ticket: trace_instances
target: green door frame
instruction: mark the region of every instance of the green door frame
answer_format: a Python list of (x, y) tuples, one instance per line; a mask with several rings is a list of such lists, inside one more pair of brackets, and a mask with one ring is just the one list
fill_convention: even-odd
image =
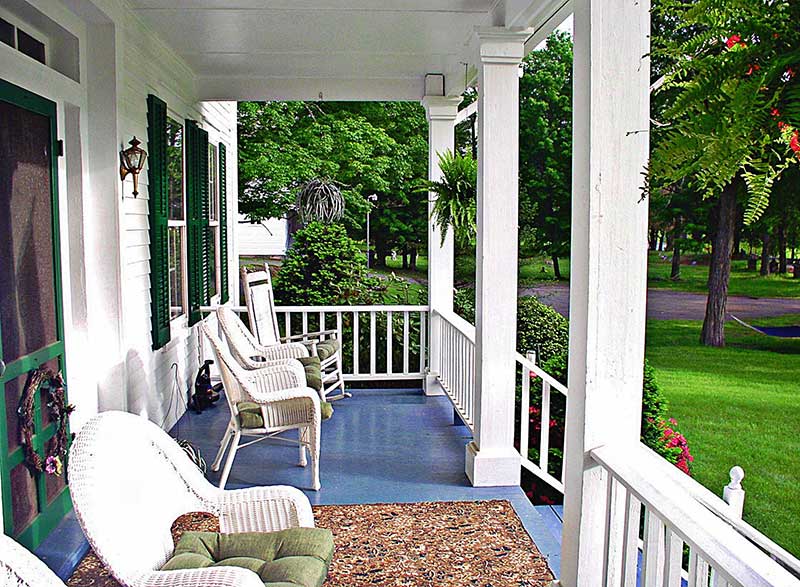
[[(56, 315), (57, 341), (8, 364), (0, 379), (0, 451), (0, 483), (2, 487), (2, 503), (3, 527), (6, 534), (11, 534), (13, 530), (13, 516), (10, 472), (24, 460), (23, 447), (18, 447), (9, 454), (6, 420), (6, 409), (5, 382), (25, 374), (51, 360), (58, 359), (61, 370), (66, 380), (60, 245), (58, 191), (58, 165), (59, 145), (57, 127), (57, 107), (55, 103), (36, 94), (0, 79), (0, 100), (48, 118), (50, 123), (51, 196), (54, 286)], [(68, 486), (64, 488), (47, 504), (46, 473), (36, 475), (38, 514), (31, 523), (14, 538), (28, 548), (36, 548), (72, 507)], [(39, 454), (43, 454), (47, 443), (56, 433), (56, 423), (52, 423), (42, 430), (37, 430), (33, 437), (33, 446)], [(42, 416), (41, 395), (35, 393), (34, 422), (39, 426)], [(2, 357), (2, 339), (0, 339), (0, 357)]]

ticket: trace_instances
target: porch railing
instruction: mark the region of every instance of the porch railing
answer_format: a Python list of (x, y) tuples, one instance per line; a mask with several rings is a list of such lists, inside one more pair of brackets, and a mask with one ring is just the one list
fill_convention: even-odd
[[(516, 361), (521, 368), (521, 392), (519, 422), (519, 451), (523, 468), (529, 471), (563, 494), (564, 490), (563, 479), (563, 460), (558, 479), (549, 472), (551, 440), (551, 415), (552, 399), (554, 394), (560, 394), (565, 402), (568, 391), (567, 387), (547, 373), (536, 364), (534, 353), (528, 353), (526, 357), (517, 352)], [(538, 437), (538, 462), (529, 458), (531, 417), (529, 411), (531, 404), (531, 381), (535, 377), (541, 381), (541, 399), (538, 409), (538, 422), (540, 427)]]
[[(357, 305), (351, 306), (276, 306), (279, 326), (284, 336), (335, 328), (340, 333), (343, 357), (343, 374), (345, 381), (390, 380), (418, 380), (424, 378), (427, 372), (427, 357), (428, 305)], [(231, 306), (236, 313), (247, 314), (246, 306)], [(213, 311), (214, 307), (209, 306), (200, 308), (205, 313)]]
[(436, 375), (438, 381), (462, 421), (473, 431), (476, 387), (474, 379), (475, 351), (475, 327), (463, 318), (452, 312), (442, 312), (434, 310), (435, 316), (439, 318), (437, 331), (432, 336), (439, 336), (440, 346), (439, 364)]
[[(704, 488), (643, 445), (629, 447), (604, 446), (591, 451), (591, 457), (605, 472), (608, 485), (606, 496), (604, 576), (603, 584), (650, 587), (680, 586), (684, 580), (689, 587), (727, 586), (736, 587), (763, 587), (781, 585), (798, 585), (796, 579), (735, 527), (723, 512), (715, 511), (696, 498)], [(695, 491), (686, 489), (689, 485), (699, 488)]]
[(427, 371), (427, 335), (428, 305), (363, 305), (359, 306), (277, 306), (278, 322), (285, 336), (306, 332), (334, 328), (340, 333), (344, 363), (344, 380), (349, 381), (386, 380), (418, 380), (424, 377)]

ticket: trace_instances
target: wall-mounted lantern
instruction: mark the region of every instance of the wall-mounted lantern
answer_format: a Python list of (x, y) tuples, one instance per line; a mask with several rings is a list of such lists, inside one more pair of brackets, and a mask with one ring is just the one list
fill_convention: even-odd
[(127, 149), (120, 151), (120, 176), (123, 181), (128, 174), (133, 174), (133, 197), (138, 196), (138, 180), (139, 174), (143, 168), (148, 154), (138, 146), (142, 143), (134, 136), (129, 143), (131, 146)]

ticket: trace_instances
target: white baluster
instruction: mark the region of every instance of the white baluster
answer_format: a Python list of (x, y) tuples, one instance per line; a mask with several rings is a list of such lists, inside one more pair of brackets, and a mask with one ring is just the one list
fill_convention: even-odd
[(404, 310), (403, 315), (403, 374), (409, 374), (409, 312)]
[(353, 336), (354, 340), (353, 345), (353, 368), (355, 376), (359, 374), (359, 342), (360, 336), (359, 332), (360, 328), (360, 313), (357, 311), (353, 311)]
[(683, 540), (674, 532), (668, 528), (665, 546), (666, 550), (664, 560), (663, 587), (681, 587), (682, 570)]
[(375, 376), (376, 370), (376, 311), (371, 309), (370, 314), (370, 374)]
[[(529, 437), (530, 409), (530, 393), (531, 371), (527, 366), (523, 366), (522, 371), (520, 412), (520, 454), (523, 459), (528, 459)], [(535, 354), (528, 351), (527, 356), (531, 361)]]
[(420, 351), (419, 358), (419, 369), (420, 373), (425, 373), (427, 366), (427, 311), (420, 311), (419, 315), (420, 325), (420, 335), (419, 347)]
[(664, 524), (648, 507), (645, 511), (644, 543), (643, 556), (642, 587), (661, 587), (663, 580), (665, 531)]
[(393, 311), (387, 311), (386, 346), (387, 357), (386, 368), (387, 374), (392, 374), (393, 370), (392, 360), (393, 348)]

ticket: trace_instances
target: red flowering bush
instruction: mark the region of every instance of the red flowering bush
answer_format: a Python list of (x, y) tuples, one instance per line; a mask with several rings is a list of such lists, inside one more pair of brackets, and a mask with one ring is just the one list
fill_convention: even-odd
[[(684, 472), (690, 475), (693, 460), (686, 437), (677, 429), (678, 423), (674, 418), (667, 418), (668, 402), (659, 388), (652, 367), (645, 361), (643, 379), (641, 442)], [(552, 391), (549, 422), (548, 474), (560, 479), (563, 463), (565, 430), (566, 398), (556, 391)], [(540, 440), (542, 425), (542, 393), (541, 380), (533, 375), (531, 379), (530, 402), (526, 412), (529, 422), (528, 435), (529, 439), (528, 458), (538, 465), (540, 454)], [(547, 484), (523, 470), (523, 488), (530, 499), (536, 503), (547, 504), (557, 503), (562, 496)], [(567, 353), (562, 353), (541, 364), (543, 370), (564, 384), (567, 379)], [(519, 404), (521, 398), (518, 392), (517, 400)], [(519, 449), (519, 437), (515, 444)], [(515, 429), (519, 431), (519, 420)]]

